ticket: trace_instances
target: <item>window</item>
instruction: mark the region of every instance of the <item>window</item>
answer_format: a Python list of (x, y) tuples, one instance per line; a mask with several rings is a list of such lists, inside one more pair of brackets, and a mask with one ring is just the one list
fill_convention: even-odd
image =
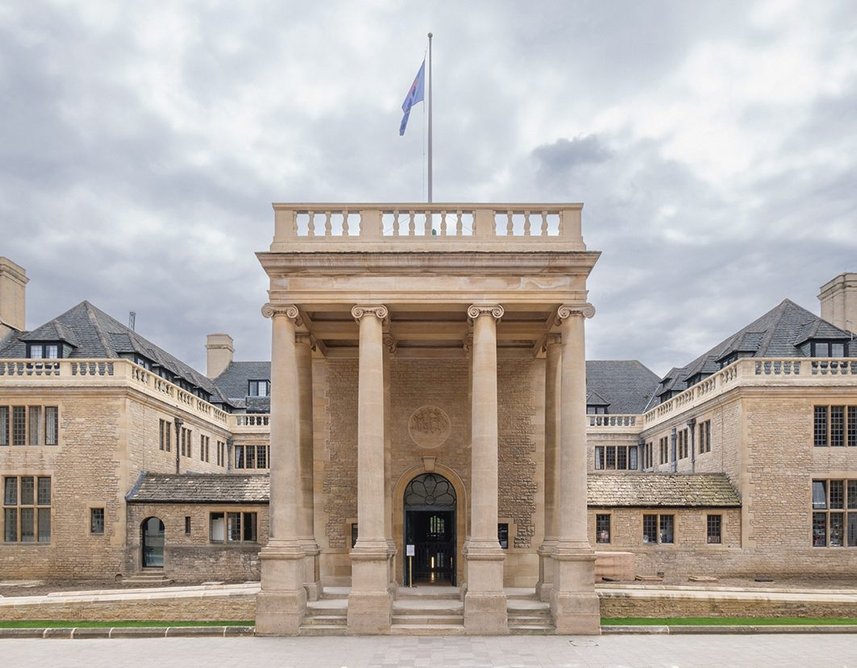
[(643, 543), (653, 543), (670, 544), (674, 543), (674, 515), (665, 515), (643, 514)]
[(508, 549), (509, 545), (509, 523), (498, 523), (498, 539), (501, 549)]
[(611, 516), (608, 514), (596, 514), (596, 543), (603, 544), (609, 544), (611, 541), (611, 529), (610, 524)]
[(707, 515), (707, 544), (720, 544), (722, 539), (722, 516), (718, 514), (716, 515)]
[(699, 441), (698, 452), (701, 454), (707, 453), (711, 451), (711, 425), (710, 420), (707, 420), (698, 424), (698, 431)]
[(644, 444), (643, 451), (643, 468), (648, 469), (653, 469), (653, 444), (651, 441)]
[(226, 462), (226, 446), (225, 442), (217, 440), (216, 445), (216, 464), (221, 467), (225, 466)]
[(857, 479), (853, 480), (812, 480), (812, 547), (857, 547)]
[(185, 535), (191, 535), (191, 517), (189, 516), (185, 516), (184, 520), (185, 530)]
[(608, 407), (605, 405), (587, 405), (586, 410), (586, 414), (608, 414)]
[(857, 447), (857, 406), (814, 406), (814, 430), (813, 443), (815, 447), (841, 447), (846, 446)]
[(211, 512), (210, 517), (210, 542), (227, 542), (232, 543), (251, 542), (255, 543), (257, 539), (257, 512)]
[(8, 543), (46, 543), (50, 542), (51, 532), (51, 477), (11, 476), (4, 478), (3, 512), (4, 522), (4, 541)]
[(21, 446), (58, 445), (58, 406), (0, 406), (0, 446), (14, 445)]
[(835, 358), (848, 357), (849, 351), (849, 344), (845, 341), (823, 341), (811, 340), (802, 346), (802, 350), (811, 357), (826, 357)]
[(638, 465), (638, 450), (637, 446), (596, 446), (595, 451), (595, 468), (598, 470), (636, 470)]
[(234, 445), (234, 469), (264, 469), (269, 467), (269, 446), (261, 445)]
[(664, 464), (669, 463), (669, 436), (664, 436), (659, 439), (659, 452), (660, 456), (659, 460), (659, 464)]
[(172, 424), (169, 420), (160, 419), (159, 424), (159, 449), (167, 452), (171, 452), (171, 430)]
[(688, 429), (682, 429), (677, 432), (677, 444), (678, 458), (681, 459), (687, 458), (689, 453), (688, 450)]
[(209, 462), (209, 447), (210, 437), (205, 435), (200, 434), (200, 457), (201, 461)]
[(192, 453), (191, 430), (185, 427), (180, 427), (180, 450), (182, 456), (191, 457)]
[(104, 534), (104, 523), (105, 517), (104, 512), (104, 508), (90, 508), (90, 534)]
[(57, 359), (61, 357), (61, 345), (58, 343), (29, 343), (27, 346), (27, 356), (31, 359)]
[(250, 380), (248, 383), (248, 396), (265, 397), (269, 396), (270, 392), (270, 380)]

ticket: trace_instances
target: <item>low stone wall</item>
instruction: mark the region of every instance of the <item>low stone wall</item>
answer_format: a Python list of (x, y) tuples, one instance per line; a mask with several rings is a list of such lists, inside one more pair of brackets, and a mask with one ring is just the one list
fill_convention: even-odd
[(711, 591), (668, 589), (611, 589), (599, 588), (598, 595), (600, 599), (602, 617), (784, 617), (857, 617), (857, 594), (814, 593), (779, 591)]
[(56, 596), (55, 600), (45, 601), (46, 597), (14, 597), (0, 598), (0, 620), (110, 621), (131, 620), (175, 621), (253, 621), (256, 614), (256, 593), (224, 594), (186, 596), (157, 596), (122, 599), (112, 595), (94, 596)]

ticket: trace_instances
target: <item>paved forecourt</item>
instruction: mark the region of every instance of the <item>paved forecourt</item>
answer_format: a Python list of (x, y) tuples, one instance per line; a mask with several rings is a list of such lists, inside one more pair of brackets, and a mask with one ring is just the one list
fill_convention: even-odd
[(41, 668), (50, 665), (77, 666), (92, 668), (112, 668), (135, 665), (145, 656), (147, 664), (165, 668), (204, 665), (208, 668), (233, 668), (237, 665), (252, 665), (256, 668), (318, 667), (353, 668), (364, 666), (428, 667), (453, 666), (673, 666), (857, 666), (857, 644), (853, 635), (772, 634), (768, 635), (659, 635), (492, 637), (395, 637), (383, 636), (275, 638), (178, 638), (156, 639), (78, 640), (0, 639), (3, 664), (20, 668)]

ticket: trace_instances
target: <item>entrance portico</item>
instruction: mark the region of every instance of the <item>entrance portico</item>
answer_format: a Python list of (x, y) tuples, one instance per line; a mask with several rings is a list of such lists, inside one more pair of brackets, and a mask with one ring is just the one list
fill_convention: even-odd
[[(322, 585), (349, 584), (348, 629), (350, 633), (388, 633), (396, 586), (404, 582), (403, 535), (394, 535), (395, 516), (425, 536), (427, 522), (436, 543), (452, 544), (435, 553), (434, 576), (458, 580), (464, 594), (464, 627), (469, 634), (507, 633), (505, 585), (528, 583), (550, 599), (556, 627), (567, 632), (598, 632), (598, 608), (593, 579), (594, 555), (586, 537), (585, 380), (582, 319), (592, 313), (586, 301), (586, 279), (599, 254), (587, 251), (580, 233), (580, 205), (277, 205), (275, 209), (275, 236), (269, 252), (257, 254), (270, 279), (268, 313), (273, 315), (274, 342), (271, 399), (271, 540), (262, 553), (262, 589), (256, 626), (266, 633), (297, 634), (308, 599), (316, 598)], [(446, 467), (464, 487), (452, 515), (408, 516), (403, 497), (392, 493), (406, 471), (429, 473), (435, 467)], [(544, 349), (561, 340), (549, 357), (558, 361), (559, 397), (546, 390)], [(555, 401), (559, 436), (554, 447), (546, 421), (546, 401)], [(497, 539), (500, 521), (514, 528), (505, 550)], [(355, 529), (357, 537), (349, 552), (346, 535)], [(445, 571), (436, 565), (449, 557), (454, 561)]]

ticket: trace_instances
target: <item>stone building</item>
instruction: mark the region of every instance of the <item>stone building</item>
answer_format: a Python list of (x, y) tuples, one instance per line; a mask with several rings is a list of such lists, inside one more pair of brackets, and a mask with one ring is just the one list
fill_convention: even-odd
[(204, 376), (86, 301), (28, 332), (25, 327), (25, 270), (0, 257), (0, 469), (4, 498), (0, 568), (6, 578), (108, 578), (154, 572), (173, 578), (233, 580), (262, 578), (256, 625), (261, 633), (298, 633), (324, 587), (349, 587), (349, 632), (390, 632), (399, 585), (448, 585), (463, 598), (462, 628), (471, 633), (504, 633), (513, 625), (504, 587), (529, 587), (549, 612), (554, 631), (597, 632), (598, 606), (593, 583), (599, 577), (685, 579), (694, 575), (845, 574), (857, 568), (857, 491), (857, 345), (853, 343), (857, 274), (842, 274), (821, 288), (821, 318), (787, 300), (687, 365), (659, 377), (634, 361), (583, 361), (583, 320), (589, 314), (585, 280), (598, 256), (582, 243), (579, 205), (489, 206), (485, 205), (275, 205), (275, 239), (259, 258), (271, 281), (266, 315), (272, 319), (273, 362), (236, 362), (228, 334), (209, 335)]

